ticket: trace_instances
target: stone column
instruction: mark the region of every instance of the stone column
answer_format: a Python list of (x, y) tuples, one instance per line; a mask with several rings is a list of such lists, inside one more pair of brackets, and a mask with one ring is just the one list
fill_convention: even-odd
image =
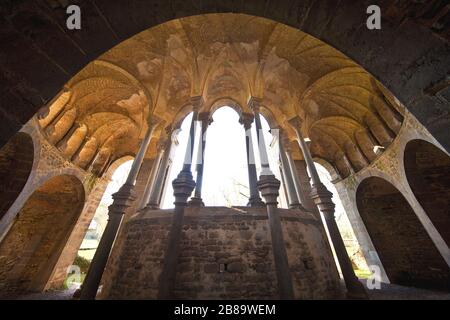
[(246, 139), (246, 147), (247, 163), (249, 183), (249, 188), (250, 194), (249, 201), (247, 205), (251, 207), (261, 207), (265, 205), (259, 195), (257, 184), (257, 176), (253, 145), (251, 129), (251, 124), (253, 121), (254, 116), (245, 112), (241, 117), (239, 121), (244, 126)]
[(307, 197), (308, 197), (302, 188), (302, 184), (299, 178), (299, 176), (295, 163), (292, 158), (291, 149), (289, 148), (285, 150), (285, 152), (287, 161), (292, 173), (294, 187), (296, 191), (301, 208), (301, 209), (306, 210), (308, 201)]
[(300, 196), (301, 202), (304, 198), (303, 206), (308, 210), (312, 212), (317, 212), (315, 213), (320, 214), (315, 204), (310, 195), (311, 193), (311, 187), (310, 178), (308, 174), (307, 169), (306, 162), (303, 160), (296, 160), (292, 162), (296, 170), (298, 179), (300, 186), (300, 192), (301, 198)]
[(297, 192), (296, 187), (293, 180), (295, 178), (293, 175), (292, 169), (289, 162), (286, 154), (285, 145), (287, 140), (284, 139), (279, 143), (280, 147), (280, 158), (284, 179), (286, 186), (288, 196), (289, 204), (289, 208), (294, 209), (305, 209), (301, 205), (299, 201)]
[(159, 209), (160, 203), (160, 195), (162, 191), (164, 184), (164, 180), (166, 175), (166, 171), (169, 164), (172, 145), (171, 139), (170, 138), (163, 141), (162, 143), (164, 151), (161, 161), (156, 174), (154, 182), (152, 184), (151, 190), (146, 207), (154, 210)]
[(139, 207), (141, 209), (145, 208), (147, 204), (149, 201), (154, 182), (156, 180), (156, 176), (158, 172), (163, 155), (165, 151), (163, 147), (159, 145), (158, 144), (157, 150), (158, 148), (158, 154), (154, 161), (147, 183), (147, 185), (143, 196)]
[(189, 206), (195, 206), (197, 207), (204, 206), (201, 195), (202, 189), (203, 176), (204, 162), (204, 158), (206, 142), (206, 134), (208, 126), (212, 123), (209, 112), (203, 112), (198, 115), (198, 121), (200, 121), (201, 127), (201, 131), (200, 140), (198, 146), (197, 158), (196, 171), (196, 185), (194, 195), (189, 202)]
[(300, 131), (301, 121), (298, 117), (289, 120), (296, 133), (298, 141), (311, 176), (312, 184), (312, 189), (311, 196), (320, 211), (323, 213), (326, 225), (342, 272), (347, 289), (347, 294), (349, 298), (362, 299), (367, 299), (368, 297), (366, 292), (362, 284), (355, 275), (352, 264), (347, 252), (336, 222), (334, 215), (335, 211), (334, 210), (335, 206), (332, 200), (332, 194), (322, 183), (320, 179), (309, 149)]
[(81, 288), (80, 300), (90, 300), (95, 299), (100, 282), (118, 231), (124, 215), (126, 211), (133, 203), (135, 196), (133, 191), (136, 178), (148, 148), (152, 135), (156, 123), (151, 123), (137, 153), (126, 181), (124, 185), (120, 188), (118, 192), (113, 195), (113, 202), (109, 207), (109, 219), (89, 268), (88, 272)]
[(162, 271), (159, 280), (158, 299), (171, 299), (175, 284), (176, 272), (180, 248), (180, 242), (182, 234), (182, 229), (184, 214), (184, 210), (187, 205), (187, 199), (191, 196), (196, 184), (193, 178), (191, 170), (193, 155), (193, 150), (195, 135), (195, 125), (201, 101), (201, 97), (190, 98), (194, 112), (192, 119), (190, 131), (190, 140), (187, 144), (183, 167), (176, 179), (172, 182), (175, 200), (174, 202), (175, 206), (173, 216), (171, 228), (168, 237), (168, 244), (165, 253)]
[(261, 162), (262, 171), (258, 181), (257, 186), (265, 200), (268, 215), (268, 219), (272, 242), (272, 249), (274, 258), (279, 294), (280, 299), (286, 300), (289, 299), (294, 299), (294, 294), (292, 280), (283, 235), (280, 215), (277, 206), (277, 200), (279, 193), (280, 182), (270, 170), (266, 148), (260, 120), (259, 107), (260, 109), (260, 100), (253, 97), (249, 100), (249, 105), (254, 113), (257, 132), (258, 146)]

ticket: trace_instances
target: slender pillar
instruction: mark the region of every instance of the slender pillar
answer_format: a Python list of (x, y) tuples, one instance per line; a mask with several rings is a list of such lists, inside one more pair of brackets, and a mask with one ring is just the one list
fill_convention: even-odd
[(80, 300), (91, 300), (95, 299), (100, 282), (112, 248), (125, 212), (132, 204), (136, 197), (133, 193), (135, 182), (151, 139), (155, 123), (151, 123), (137, 153), (126, 181), (124, 185), (120, 188), (118, 192), (113, 195), (113, 202), (109, 207), (109, 219), (102, 236), (89, 268), (88, 272), (81, 288)]
[(269, 161), (267, 151), (265, 145), (265, 141), (264, 136), (262, 131), (262, 127), (260, 119), (259, 108), (259, 101), (255, 98), (251, 98), (250, 102), (252, 106), (252, 110), (254, 111), (255, 119), (256, 131), (258, 144), (258, 148), (261, 161), (261, 175), (273, 175), (270, 169), (269, 165)]
[(202, 192), (203, 172), (204, 166), (204, 159), (206, 143), (206, 134), (208, 126), (212, 123), (209, 112), (203, 112), (198, 115), (198, 121), (200, 121), (201, 127), (201, 133), (199, 142), (198, 146), (196, 170), (196, 185), (194, 195), (189, 202), (189, 205), (199, 207), (204, 205), (201, 194)]
[(282, 171), (287, 190), (288, 197), (289, 203), (289, 208), (294, 209), (305, 209), (301, 205), (299, 201), (297, 192), (296, 187), (294, 184), (293, 178), (294, 178), (290, 164), (287, 157), (285, 148), (286, 140), (284, 140), (279, 142), (280, 148), (280, 155), (281, 165), (283, 170)]
[(303, 206), (308, 210), (317, 214), (321, 214), (318, 209), (310, 195), (311, 193), (311, 186), (310, 177), (307, 171), (306, 161), (302, 160), (293, 160), (293, 166), (295, 167), (300, 185), (300, 189), (301, 199), (302, 201), (304, 198)]
[(151, 193), (160, 165), (165, 149), (159, 145), (158, 146), (158, 154), (154, 161), (153, 166), (148, 179), (146, 188), (141, 202), (139, 207), (141, 209), (145, 207), (149, 201)]
[(328, 231), (339, 262), (347, 289), (349, 298), (362, 299), (367, 299), (368, 297), (366, 292), (361, 282), (360, 283), (354, 272), (351, 261), (346, 250), (345, 246), (334, 217), (335, 209), (334, 211), (335, 206), (332, 200), (332, 193), (322, 184), (308, 147), (300, 132), (301, 120), (297, 117), (290, 120), (290, 122), (296, 132), (297, 138), (305, 160), (311, 176), (312, 184), (312, 189), (311, 196), (320, 211), (323, 213)]
[(162, 143), (164, 150), (163, 155), (154, 180), (146, 207), (147, 208), (155, 210), (155, 209), (159, 209), (160, 203), (160, 195), (164, 184), (164, 180), (166, 175), (167, 168), (169, 164), (172, 144), (171, 139), (167, 139)]
[(184, 210), (187, 205), (187, 199), (191, 196), (196, 184), (193, 178), (191, 170), (195, 132), (195, 122), (197, 118), (198, 111), (201, 101), (201, 97), (195, 97), (191, 99), (194, 112), (192, 119), (190, 131), (190, 140), (187, 144), (183, 167), (176, 179), (172, 182), (175, 200), (174, 202), (175, 206), (173, 216), (171, 228), (168, 237), (168, 244), (165, 253), (162, 271), (159, 280), (158, 299), (171, 299), (175, 284), (176, 272), (180, 250), (180, 242), (182, 234), (182, 230), (184, 214)]
[(254, 116), (245, 112), (241, 117), (239, 121), (244, 126), (246, 139), (246, 147), (247, 163), (249, 183), (249, 188), (250, 194), (249, 201), (247, 206), (254, 207), (261, 207), (265, 205), (260, 196), (257, 185), (257, 176), (253, 145), (251, 129), (251, 123), (253, 122)]
[(285, 152), (286, 158), (292, 174), (294, 186), (301, 208), (301, 209), (306, 210), (307, 205), (306, 205), (308, 201), (305, 194), (302, 189), (302, 185), (300, 181), (297, 169), (294, 161), (293, 161), (290, 148), (289, 148), (285, 150)]
[(257, 132), (258, 144), (260, 155), (262, 171), (257, 186), (265, 200), (268, 217), (269, 226), (271, 234), (272, 244), (278, 287), (280, 299), (286, 300), (290, 299), (294, 299), (294, 294), (292, 280), (283, 235), (280, 215), (277, 206), (277, 200), (279, 193), (280, 182), (270, 170), (266, 148), (260, 120), (259, 107), (260, 109), (260, 100), (253, 97), (249, 100), (249, 105), (254, 113)]

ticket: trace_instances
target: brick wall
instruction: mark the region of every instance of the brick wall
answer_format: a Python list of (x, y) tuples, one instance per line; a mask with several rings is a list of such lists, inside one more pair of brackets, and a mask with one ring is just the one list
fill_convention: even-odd
[[(211, 207), (207, 208), (186, 208), (174, 296), (180, 299), (277, 299), (277, 287), (267, 214), (264, 208), (238, 208)], [(114, 248), (111, 259), (113, 263), (108, 264), (101, 297), (112, 299), (155, 299), (158, 292), (158, 280), (162, 269), (169, 228), (171, 222), (172, 210), (151, 210), (139, 214), (128, 221), (120, 237), (121, 244)], [(296, 298), (301, 299), (316, 299), (331, 298), (339, 294), (338, 277), (331, 254), (324, 242), (318, 222), (310, 215), (294, 210), (281, 209), (283, 214), (283, 226), (288, 257), (292, 273)]]

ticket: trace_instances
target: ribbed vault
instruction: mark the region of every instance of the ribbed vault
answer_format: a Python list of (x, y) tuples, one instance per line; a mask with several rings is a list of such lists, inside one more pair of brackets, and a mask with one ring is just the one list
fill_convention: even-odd
[(161, 121), (155, 136), (164, 136), (169, 131), (162, 129), (175, 127), (190, 110), (190, 98), (200, 96), (203, 102), (200, 111), (216, 110), (220, 101), (232, 101), (242, 112), (252, 113), (247, 104), (250, 97), (258, 97), (275, 122), (293, 139), (293, 132), (286, 121), (295, 116), (301, 117), (303, 134), (312, 140), (311, 149), (314, 156), (325, 160), (333, 165), (342, 178), (362, 169), (375, 159), (374, 146), (386, 147), (393, 141), (401, 126), (404, 110), (380, 83), (348, 57), (325, 43), (301, 31), (267, 19), (240, 14), (208, 14), (174, 20), (144, 31), (123, 42), (91, 63), (66, 84), (64, 91), (40, 114), (40, 123), (49, 140), (59, 148), (63, 154), (85, 169), (91, 169), (100, 175), (112, 161), (122, 156), (135, 153), (139, 142), (148, 126), (146, 121), (149, 115)]

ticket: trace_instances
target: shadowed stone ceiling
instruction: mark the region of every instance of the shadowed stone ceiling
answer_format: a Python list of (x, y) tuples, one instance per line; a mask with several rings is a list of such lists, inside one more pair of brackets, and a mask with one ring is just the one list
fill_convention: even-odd
[[(67, 83), (63, 91), (39, 116), (40, 122), (49, 139), (70, 159), (85, 169), (94, 165), (99, 156), (104, 163), (96, 165), (102, 167), (116, 159), (137, 151), (139, 141), (147, 128), (146, 120), (149, 114), (160, 122), (154, 136), (166, 136), (166, 129), (175, 126), (191, 109), (190, 96), (203, 96), (201, 111), (215, 110), (220, 105), (232, 105), (241, 112), (252, 113), (246, 104), (251, 96), (261, 98), (264, 114), (271, 124), (277, 123), (291, 139), (295, 136), (286, 121), (298, 115), (303, 121), (302, 132), (312, 140), (311, 150), (314, 156), (328, 161), (343, 178), (363, 168), (377, 157), (373, 150), (374, 145), (388, 146), (400, 129), (404, 111), (396, 99), (370, 75), (350, 59), (330, 46), (298, 30), (270, 20), (241, 14), (209, 14), (170, 21), (142, 32), (123, 42), (91, 63)], [(155, 139), (149, 156), (156, 151)], [(293, 155), (298, 158), (299, 154), (296, 148)]]

